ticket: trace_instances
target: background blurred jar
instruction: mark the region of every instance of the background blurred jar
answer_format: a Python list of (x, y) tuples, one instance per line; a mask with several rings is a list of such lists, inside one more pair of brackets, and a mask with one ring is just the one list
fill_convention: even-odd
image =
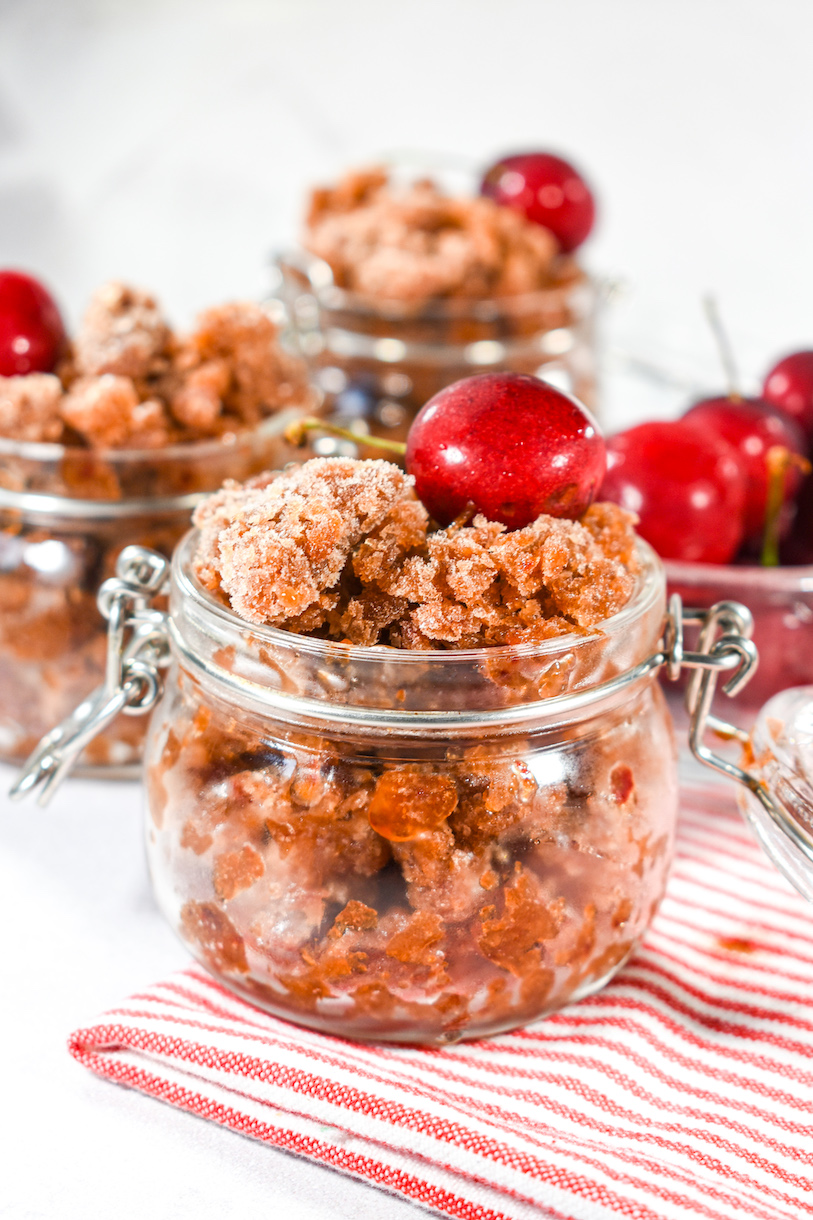
[(272, 292), (280, 306), (280, 321), (290, 342), (307, 361), (314, 381), (326, 395), (327, 410), (358, 430), (402, 440), (416, 412), (432, 396), (451, 382), (482, 372), (506, 370), (541, 375), (594, 409), (597, 404), (596, 357), (596, 313), (601, 287), (569, 259), (563, 263), (559, 281), (536, 292), (484, 299), (442, 298), (418, 306), (395, 302), (375, 302), (336, 286), (330, 264), (299, 248), (278, 257), (274, 262)]
[[(96, 450), (52, 444), (26, 443), (0, 438), (0, 758), (14, 762), (24, 759), (40, 739), (104, 679), (107, 626), (95, 606), (99, 583), (113, 574), (118, 553), (129, 544), (145, 544), (168, 556), (189, 525), (191, 513), (201, 494), (218, 488), (226, 478), (244, 480), (257, 472), (303, 458), (284, 441), (283, 431), (303, 411), (316, 409), (315, 395), (305, 407), (278, 412), (253, 429), (216, 438), (150, 450)], [(119, 775), (137, 774), (145, 730), (144, 720), (121, 715), (87, 747), (81, 762), (96, 774)]]

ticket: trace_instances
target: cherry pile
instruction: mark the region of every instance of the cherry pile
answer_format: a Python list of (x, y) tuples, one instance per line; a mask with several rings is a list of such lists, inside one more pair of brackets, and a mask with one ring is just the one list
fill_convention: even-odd
[(638, 532), (666, 559), (712, 563), (813, 563), (813, 480), (802, 480), (813, 445), (813, 350), (788, 355), (767, 374), (761, 398), (746, 398), (734, 393), (694, 403), (678, 421), (644, 423), (610, 438), (607, 443), (607, 473), (599, 495), (639, 514)]

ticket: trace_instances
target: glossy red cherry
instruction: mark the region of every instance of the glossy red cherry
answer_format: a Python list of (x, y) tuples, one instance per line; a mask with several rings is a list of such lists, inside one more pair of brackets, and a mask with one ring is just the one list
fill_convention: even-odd
[(652, 422), (638, 425), (607, 440), (607, 472), (599, 496), (639, 514), (638, 531), (664, 559), (725, 564), (734, 559), (743, 539), (746, 479), (735, 451), (725, 441), (684, 420), (673, 422)]
[(34, 372), (49, 372), (53, 370), (65, 341), (65, 330), (57, 305), (45, 287), (32, 277), (16, 271), (0, 270), (0, 376), (23, 375)]
[[(748, 541), (759, 543), (764, 532), (769, 478), (767, 456), (771, 447), (780, 446), (800, 455), (805, 454), (805, 439), (800, 427), (791, 419), (783, 415), (770, 405), (758, 399), (730, 397), (717, 397), (703, 400), (693, 405), (683, 417), (711, 434), (720, 437), (735, 449), (740, 459), (746, 478), (745, 536)], [(796, 469), (790, 469), (785, 480), (785, 502), (792, 500), (799, 488), (802, 474)]]
[(595, 218), (595, 204), (593, 196), (584, 179), (573, 166), (563, 159), (549, 153), (532, 152), (504, 157), (485, 173), (481, 186), (482, 194), (525, 215), (528, 219), (549, 229), (556, 237), (563, 251), (570, 252), (582, 244), (592, 230)]
[(764, 382), (763, 399), (793, 418), (802, 429), (809, 442), (813, 442), (813, 350), (804, 350), (787, 355), (771, 369)]
[(542, 514), (576, 519), (593, 501), (605, 471), (605, 445), (599, 429), (587, 410), (574, 399), (531, 375), (493, 372), (458, 381), (439, 392), (418, 413), (408, 435), (405, 467), (415, 477), (417, 494), (439, 525), (447, 525), (471, 506), (491, 520), (500, 521), (510, 529), (522, 528)]

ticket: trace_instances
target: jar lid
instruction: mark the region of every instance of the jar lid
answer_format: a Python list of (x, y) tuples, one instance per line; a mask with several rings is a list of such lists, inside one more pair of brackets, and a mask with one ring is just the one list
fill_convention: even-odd
[(782, 874), (809, 900), (813, 902), (813, 685), (785, 690), (772, 697), (762, 708), (752, 731), (746, 752), (749, 756), (746, 772), (752, 782), (740, 788), (739, 802), (746, 819), (766, 853)]

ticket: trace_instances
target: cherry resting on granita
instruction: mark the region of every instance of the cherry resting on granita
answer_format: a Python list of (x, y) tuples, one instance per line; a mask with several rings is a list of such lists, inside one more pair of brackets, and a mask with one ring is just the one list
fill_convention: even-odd
[(65, 341), (65, 330), (57, 305), (45, 287), (32, 277), (17, 271), (1, 270), (0, 275), (0, 375), (8, 377), (33, 373), (47, 373), (53, 371)]
[(481, 186), (481, 193), (503, 206), (509, 207), (552, 232), (565, 253), (571, 252), (584, 242), (592, 229), (595, 217), (595, 205), (592, 193), (581, 175), (565, 160), (549, 153), (532, 152), (504, 157), (485, 173)]
[(743, 540), (746, 497), (746, 478), (736, 452), (728, 443), (686, 419), (675, 422), (648, 422), (611, 437), (607, 443), (607, 473), (599, 495), (639, 515), (638, 532), (664, 559), (725, 564), (733, 560)]
[(415, 491), (437, 523), (447, 526), (470, 507), (490, 520), (501, 522), (512, 530), (526, 526), (542, 514), (573, 519), (580, 517), (594, 500), (605, 473), (605, 446), (601, 432), (589, 412), (576, 400), (531, 375), (501, 372), (470, 377), (444, 388), (424, 405), (410, 428), (406, 449), (406, 469), (415, 478)]
[[(805, 438), (796, 422), (771, 405), (758, 399), (731, 396), (705, 399), (694, 404), (683, 417), (686, 421), (697, 424), (705, 431), (729, 443), (736, 451), (746, 477), (745, 541), (758, 545), (764, 534), (770, 474), (767, 453), (778, 445), (801, 456), (805, 454)], [(801, 482), (801, 472), (792, 467), (787, 472), (784, 482), (784, 499), (786, 504), (794, 498)]]

